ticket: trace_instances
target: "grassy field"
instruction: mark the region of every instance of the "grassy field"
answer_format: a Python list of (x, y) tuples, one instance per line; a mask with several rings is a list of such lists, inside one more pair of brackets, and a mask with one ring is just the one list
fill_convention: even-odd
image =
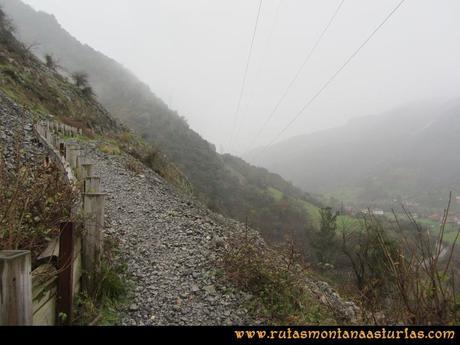
[[(304, 200), (296, 199), (295, 201), (302, 207), (306, 210), (312, 222), (313, 226), (317, 229), (319, 229), (321, 220), (320, 213), (320, 208)], [(361, 224), (360, 220), (350, 216), (346, 215), (340, 215), (337, 219), (337, 223), (339, 230), (345, 229), (347, 231), (353, 230), (357, 230), (361, 228)], [(268, 192), (276, 201), (280, 201), (283, 197), (283, 193), (275, 188), (269, 187)]]
[[(337, 224), (339, 232), (343, 230), (347, 232), (352, 231), (358, 231), (362, 229), (362, 222), (360, 219), (347, 215), (339, 215), (337, 218)], [(299, 203), (299, 205), (305, 209), (309, 216), (313, 225), (317, 229), (319, 229), (321, 217), (320, 216), (320, 209), (316, 206), (304, 200), (296, 199), (295, 201)], [(435, 235), (437, 231), (439, 231), (440, 222), (424, 218), (416, 219), (417, 223), (427, 228)], [(451, 244), (456, 238), (459, 227), (452, 224), (447, 224), (445, 230), (444, 241)], [(276, 201), (280, 201), (283, 197), (283, 192), (271, 187), (267, 191), (271, 197), (273, 197)], [(401, 219), (405, 219), (406, 215), (401, 214), (396, 215)], [(393, 219), (393, 215), (388, 214), (388, 218)]]

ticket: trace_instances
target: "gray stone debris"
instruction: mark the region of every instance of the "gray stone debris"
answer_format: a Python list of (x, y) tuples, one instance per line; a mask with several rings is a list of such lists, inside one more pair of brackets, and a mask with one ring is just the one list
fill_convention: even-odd
[(223, 246), (223, 239), (228, 237), (235, 228), (233, 223), (229, 226), (217, 224), (211, 212), (187, 196), (176, 191), (157, 175), (148, 169), (142, 172), (143, 178), (136, 178), (137, 174), (126, 169), (123, 156), (107, 157), (89, 145), (87, 151), (96, 163), (96, 175), (102, 177), (103, 190), (107, 193), (106, 206), (106, 233), (119, 239), (122, 254), (119, 260), (127, 266), (127, 277), (132, 287), (131, 300), (121, 311), (121, 325), (205, 325), (246, 324), (255, 323), (249, 316), (245, 307), (246, 299), (243, 293), (236, 291), (224, 283), (223, 279), (216, 277), (216, 261), (222, 253), (218, 250)]
[(39, 143), (33, 132), (33, 126), (32, 115), (22, 107), (13, 102), (0, 91), (0, 157), (4, 159), (6, 168), (11, 171), (16, 165), (18, 156), (22, 164), (36, 164), (42, 162), (46, 151)]
[(322, 281), (316, 281), (306, 278), (306, 285), (319, 299), (322, 303), (329, 306), (334, 313), (337, 320), (344, 323), (349, 324), (355, 324), (359, 323), (362, 317), (360, 308), (356, 304), (352, 302), (343, 300), (339, 294), (327, 283)]

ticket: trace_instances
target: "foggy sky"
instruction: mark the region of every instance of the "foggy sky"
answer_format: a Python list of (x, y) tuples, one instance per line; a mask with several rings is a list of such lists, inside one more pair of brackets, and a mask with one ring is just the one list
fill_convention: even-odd
[[(219, 148), (237, 153), (245, 151), (330, 18), (340, 0), (264, 0), (246, 87), (240, 114), (235, 145), (230, 148), (229, 141), (259, 0), (23, 0), (35, 8), (55, 15), (64, 28), (81, 41), (117, 60), (132, 71), (172, 108), (187, 118), (190, 126)], [(403, 104), (424, 101), (444, 102), (460, 95), (460, 0), (408, 0), (365, 48), (289, 130), (284, 134), (284, 138), (342, 124), (352, 117), (376, 114)], [(256, 144), (263, 145), (271, 141), (307, 101), (356, 49), (400, 0), (346, 0), (339, 14), (284, 103)]]

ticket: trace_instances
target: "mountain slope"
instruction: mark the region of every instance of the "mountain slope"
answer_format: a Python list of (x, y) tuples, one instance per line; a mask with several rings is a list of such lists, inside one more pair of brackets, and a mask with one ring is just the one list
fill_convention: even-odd
[(362, 206), (374, 205), (387, 206), (397, 200), (413, 200), (430, 207), (443, 207), (449, 190), (458, 190), (460, 186), (460, 164), (457, 151), (460, 141), (458, 134), (460, 126), (460, 99), (441, 106), (427, 105), (409, 106), (391, 111), (384, 114), (356, 119), (341, 127), (301, 136), (276, 144), (264, 153), (255, 151), (250, 156), (255, 157), (254, 162), (282, 175), (304, 189), (319, 193), (325, 193), (345, 201), (358, 203)]
[[(94, 174), (101, 177), (101, 186), (105, 195), (104, 210), (102, 268), (97, 274), (99, 284), (96, 297), (84, 292), (75, 297), (74, 318), (69, 315), (69, 321), (76, 325), (225, 325), (258, 324), (263, 321), (282, 324), (296, 316), (313, 323), (358, 322), (359, 310), (354, 303), (345, 301), (326, 283), (309, 278), (305, 266), (286, 267), (285, 263), (295, 259), (296, 255), (287, 256), (268, 247), (258, 232), (241, 223), (214, 213), (190, 196), (174, 188), (146, 165), (136, 159), (142, 142), (115, 121), (111, 116), (94, 98), (36, 59), (9, 31), (9, 22), (0, 8), (0, 213), (0, 251), (14, 249), (32, 250), (34, 259), (46, 247), (51, 248), (50, 239), (59, 235), (61, 221), (69, 221), (69, 210), (75, 206), (73, 191), (79, 194), (79, 188), (67, 184), (53, 164), (42, 164), (49, 153), (48, 146), (33, 129), (36, 120), (53, 118), (78, 124), (85, 134), (71, 138), (59, 137), (70, 142), (77, 141), (84, 154), (93, 164)], [(299, 192), (278, 176), (256, 168), (246, 171), (248, 164), (225, 156), (232, 164), (228, 171), (244, 181), (244, 175), (253, 176), (264, 173), (267, 180), (258, 184), (261, 189), (268, 183), (281, 190), (294, 194)], [(101, 143), (120, 146), (118, 152), (106, 152)], [(46, 270), (41, 273), (49, 285), (54, 274)], [(80, 235), (82, 220), (79, 215), (73, 220)], [(240, 258), (241, 254), (254, 266), (249, 269)], [(55, 261), (50, 258), (45, 266), (54, 266)], [(163, 156), (159, 151), (153, 151), (159, 159)], [(289, 295), (293, 290), (300, 300)], [(67, 106), (60, 114), (59, 105)], [(37, 286), (46, 290), (41, 280)], [(145, 145), (144, 149), (154, 150), (151, 146)], [(160, 172), (169, 167), (164, 164)]]
[(97, 101), (93, 95), (87, 93), (80, 87), (71, 82), (64, 76), (40, 62), (22, 43), (18, 42), (10, 31), (10, 20), (1, 11), (0, 25), (0, 90), (11, 99), (30, 110), (36, 120), (52, 116), (67, 124), (80, 128), (86, 136), (98, 139), (101, 145), (115, 152), (125, 151), (141, 160), (173, 184), (182, 189), (188, 189), (188, 184), (186, 178), (175, 165), (170, 162), (158, 148), (147, 144), (137, 137), (118, 121)]
[(118, 63), (89, 47), (80, 43), (61, 27), (53, 16), (37, 11), (17, 0), (1, 0), (0, 3), (16, 24), (18, 37), (27, 44), (40, 43), (34, 51), (39, 57), (49, 52), (57, 58), (64, 71), (70, 73), (84, 69), (88, 73), (90, 82), (96, 93), (97, 97), (106, 108), (146, 140), (162, 150), (187, 176), (194, 187), (194, 191), (212, 209), (239, 220), (246, 221), (259, 230), (268, 238), (274, 240), (283, 240), (286, 231), (292, 232), (305, 242), (305, 228), (309, 223), (309, 214), (289, 201), (291, 197), (296, 199), (300, 194), (306, 201), (316, 203), (311, 197), (304, 193), (285, 183), (282, 192), (287, 195), (281, 207), (280, 202), (271, 196), (267, 191), (274, 178), (265, 170), (257, 170), (259, 179), (266, 182), (262, 184), (255, 184), (254, 179), (247, 175), (250, 171), (254, 172), (253, 167), (242, 161), (239, 165), (239, 171), (235, 172), (235, 167), (228, 164), (228, 159), (218, 154), (214, 146), (202, 138), (186, 124), (183, 118), (171, 110), (142, 83)]

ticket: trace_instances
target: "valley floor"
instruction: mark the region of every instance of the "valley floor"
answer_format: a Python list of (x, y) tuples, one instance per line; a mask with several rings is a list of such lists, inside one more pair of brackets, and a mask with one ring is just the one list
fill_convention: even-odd
[(224, 325), (254, 323), (248, 316), (246, 304), (250, 297), (227, 286), (216, 269), (219, 258), (226, 239), (239, 223), (224, 225), (226, 221), (211, 213), (192, 200), (178, 193), (158, 176), (147, 168), (142, 174), (135, 173), (126, 167), (126, 158), (122, 156), (107, 156), (101, 153), (93, 146), (88, 146), (88, 154), (95, 162), (97, 175), (102, 177), (103, 191), (107, 193), (105, 229), (106, 234), (119, 240), (122, 254), (119, 259), (127, 266), (127, 277), (131, 287), (130, 300), (120, 312), (120, 321), (122, 325)]

